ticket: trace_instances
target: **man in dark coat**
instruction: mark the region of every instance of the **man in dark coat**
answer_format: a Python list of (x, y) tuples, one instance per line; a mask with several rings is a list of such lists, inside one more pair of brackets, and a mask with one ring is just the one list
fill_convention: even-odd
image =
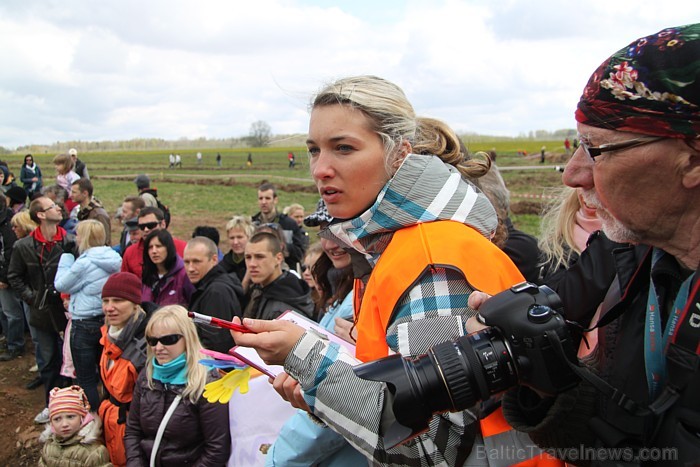
[[(189, 279), (196, 289), (192, 296), (189, 310), (195, 312), (219, 318), (230, 322), (234, 316), (242, 317), (241, 299), (243, 295), (242, 286), (235, 275), (227, 273), (222, 267), (218, 265), (217, 248), (213, 241), (205, 237), (195, 237), (188, 242), (184, 252), (185, 269)], [(198, 333), (203, 346), (208, 349), (226, 353), (235, 344), (228, 330), (205, 325), (198, 325)]]
[[(8, 280), (11, 286), (30, 307), (29, 324), (35, 327), (39, 351), (42, 355), (43, 363), (39, 370), (45, 389), (47, 407), (48, 403), (49, 391), (64, 384), (60, 371), (62, 363), (61, 338), (59, 333), (64, 332), (67, 322), (60, 295), (54, 288), (54, 281), (60, 257), (64, 252), (72, 253), (75, 247), (75, 239), (58, 225), (63, 219), (61, 207), (48, 198), (41, 196), (31, 202), (29, 210), (31, 219), (40, 226), (30, 234), (15, 243), (8, 272)], [(48, 408), (34, 418), (37, 423), (48, 423)]]
[(274, 185), (270, 183), (264, 183), (258, 187), (258, 203), (260, 211), (252, 217), (253, 221), (258, 225), (271, 224), (278, 224), (281, 228), (285, 243), (288, 256), (284, 259), (291, 269), (296, 269), (297, 265), (301, 260), (305, 252), (306, 244), (304, 233), (297, 223), (291, 218), (277, 211), (277, 206), (279, 199)]

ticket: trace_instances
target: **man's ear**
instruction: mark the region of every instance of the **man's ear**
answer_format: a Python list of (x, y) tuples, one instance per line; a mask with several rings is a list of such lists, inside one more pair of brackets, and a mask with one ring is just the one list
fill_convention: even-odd
[(683, 154), (682, 164), (681, 168), (682, 182), (685, 188), (692, 189), (700, 187), (700, 139), (694, 139), (692, 140), (686, 140), (686, 144), (689, 146), (690, 150)]
[(282, 252), (280, 252), (275, 255), (275, 256), (278, 266), (282, 266), (281, 265), (284, 261), (284, 256)]

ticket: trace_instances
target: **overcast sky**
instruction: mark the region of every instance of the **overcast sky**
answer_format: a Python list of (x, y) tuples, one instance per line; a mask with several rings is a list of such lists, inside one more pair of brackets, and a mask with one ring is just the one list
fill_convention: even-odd
[(419, 115), (441, 118), (459, 132), (518, 136), (531, 130), (572, 128), (574, 107), (590, 74), (606, 57), (633, 40), (666, 27), (700, 21), (700, 0), (614, 2), (609, 0), (452, 0), (442, 1), (354, 0), (343, 2), (312, 0), (114, 0), (1, 0), (0, 9), (0, 145), (10, 149), (21, 145), (76, 140), (94, 141), (157, 137), (169, 139), (207, 137), (219, 138), (246, 136), (253, 121), (268, 121), (274, 134), (307, 132), (309, 97), (331, 79), (354, 74), (374, 74), (394, 81), (404, 89)]

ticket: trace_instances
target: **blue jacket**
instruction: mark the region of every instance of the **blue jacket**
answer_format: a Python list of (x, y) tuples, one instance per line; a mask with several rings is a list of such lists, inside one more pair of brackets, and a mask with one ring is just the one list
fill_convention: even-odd
[[(304, 410), (300, 410), (293, 416), (287, 420), (267, 455), (266, 460), (266, 466), (306, 467), (310, 465), (340, 467), (354, 467), (360, 465), (366, 465), (368, 461), (364, 455), (355, 449), (340, 435), (329, 428), (312, 421)], [(343, 301), (330, 307), (323, 316), (319, 324), (326, 329), (332, 332), (335, 327), (335, 317), (348, 318), (353, 316), (353, 294), (349, 293)]]
[(104, 285), (110, 275), (119, 271), (121, 267), (121, 257), (110, 246), (91, 247), (76, 259), (72, 254), (64, 253), (60, 259), (54, 283), (56, 291), (71, 294), (69, 309), (72, 315), (72, 319), (87, 319), (102, 315), (102, 300), (101, 293)]

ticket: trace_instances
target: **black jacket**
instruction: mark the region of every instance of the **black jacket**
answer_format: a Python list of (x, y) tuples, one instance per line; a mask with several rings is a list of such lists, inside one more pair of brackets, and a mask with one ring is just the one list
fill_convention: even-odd
[(284, 312), (290, 309), (308, 317), (313, 319), (314, 305), (310, 297), (310, 291), (307, 283), (289, 272), (283, 272), (281, 276), (266, 286), (261, 288), (255, 284), (251, 285), (250, 300), (256, 302), (250, 305), (255, 307), (250, 312), (250, 317), (257, 319), (274, 319)]
[[(306, 248), (307, 242), (303, 231), (293, 219), (284, 214), (278, 213), (272, 222), (279, 224), (283, 231), (288, 255), (285, 260), (291, 269), (296, 269), (297, 264), (301, 262)], [(256, 223), (262, 222), (260, 211), (251, 218)]]
[(242, 283), (244, 277), (247, 270), (247, 267), (244, 259), (238, 262), (234, 261), (233, 256), (233, 252), (229, 251), (222, 259), (218, 264), (228, 273), (234, 273)]
[[(678, 463), (663, 461), (643, 465), (693, 465), (700, 457), (700, 394), (700, 373), (695, 369), (676, 403), (659, 417), (648, 415), (633, 415), (584, 381), (575, 388), (554, 398), (541, 399), (524, 387), (506, 393), (503, 400), (504, 415), (514, 428), (529, 432), (533, 440), (541, 446), (560, 448), (598, 447), (635, 449), (640, 447), (677, 448)], [(622, 314), (598, 332), (598, 349), (586, 360), (604, 380), (641, 406), (646, 407), (651, 403), (646, 380), (644, 349), (645, 320), (651, 271), (649, 247), (641, 246), (616, 247), (613, 252), (616, 273), (611, 291), (603, 303), (602, 316), (607, 313)], [(658, 281), (659, 303), (664, 303), (664, 296), (673, 298), (682, 277), (675, 261), (661, 262), (654, 267), (653, 276), (668, 279)], [(618, 465), (599, 462), (592, 465)], [(565, 302), (565, 306), (575, 308), (574, 304)], [(580, 299), (585, 295), (586, 291), (579, 291)], [(573, 292), (564, 292), (564, 296), (573, 296)], [(695, 272), (695, 284), (700, 274)], [(590, 269), (584, 268), (590, 277)], [(582, 261), (588, 249), (581, 256)]]
[(507, 228), (508, 236), (505, 244), (502, 249), (513, 262), (527, 281), (536, 283), (539, 275), (539, 262), (540, 252), (536, 238), (521, 231), (515, 228), (510, 218), (508, 216), (505, 220), (505, 224)]
[(41, 329), (63, 332), (67, 323), (60, 295), (55, 289), (53, 285), (60, 257), (64, 252), (73, 253), (75, 246), (75, 241), (73, 236), (60, 229), (59, 234), (62, 238), (49, 249), (41, 236), (40, 227), (31, 234), (15, 242), (8, 272), (8, 280), (12, 288), (16, 290), (24, 301), (30, 305), (30, 324)]
[(13, 248), (14, 244), (17, 239), (10, 223), (13, 213), (11, 209), (7, 208), (4, 211), (0, 212), (0, 282), (8, 284), (7, 274)]
[[(235, 276), (229, 274), (220, 266), (216, 264), (195, 286), (196, 290), (191, 297), (190, 310), (199, 313), (229, 321), (235, 316), (242, 317), (241, 298), (243, 294), (242, 286)], [(226, 353), (235, 344), (228, 330), (202, 324), (198, 324), (198, 333), (203, 346), (208, 349)]]
[[(156, 458), (156, 465), (161, 466), (195, 465), (202, 466), (224, 466), (229, 458), (231, 446), (228, 404), (210, 403), (202, 396), (194, 404), (187, 398), (181, 399), (166, 426)], [(149, 388), (145, 368), (136, 382), (130, 407), (124, 440), (128, 466), (148, 466), (155, 438), (162, 419), (178, 393), (182, 391), (182, 386), (167, 386), (156, 380), (153, 381), (153, 389)], [(215, 381), (211, 372), (207, 382)]]

